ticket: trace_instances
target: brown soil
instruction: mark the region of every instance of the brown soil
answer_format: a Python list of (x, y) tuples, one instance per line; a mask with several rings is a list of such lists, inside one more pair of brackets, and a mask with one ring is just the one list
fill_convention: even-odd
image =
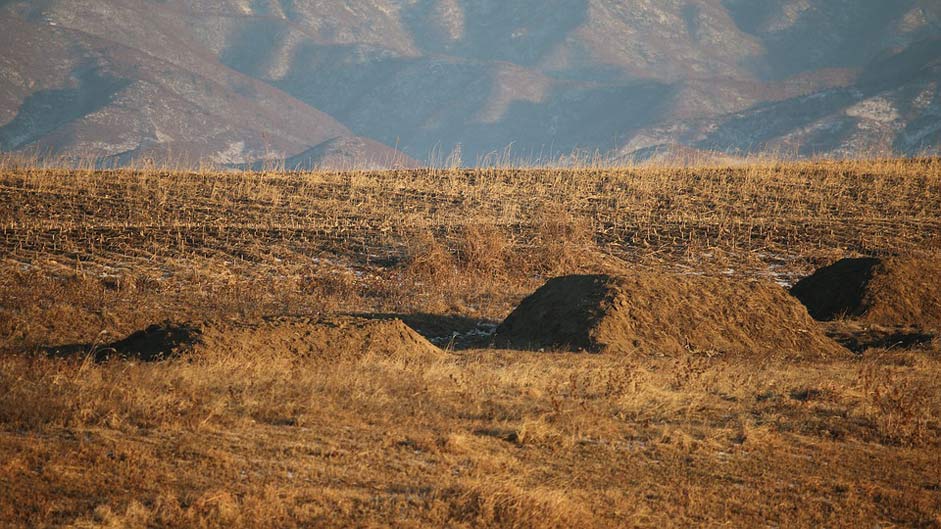
[(777, 285), (761, 282), (738, 281), (722, 278), (638, 271), (625, 276), (593, 275), (568, 276), (552, 279), (524, 301), (497, 329), (496, 343), (515, 347), (598, 352), (658, 354), (672, 355), (695, 352), (711, 355), (728, 355), (788, 359), (805, 359), (846, 356), (848, 352), (824, 334), (802, 306)]
[(182, 355), (243, 354), (255, 354), (262, 352), (293, 355), (298, 357), (328, 359), (361, 357), (370, 354), (385, 356), (429, 356), (440, 354), (440, 350), (398, 319), (372, 319), (349, 317), (338, 317), (327, 319), (291, 318), (267, 319), (251, 323), (234, 323), (221, 321), (183, 324), (167, 322), (136, 332), (126, 338), (107, 345), (84, 344), (50, 348), (50, 352), (60, 355), (93, 353), (97, 361), (113, 357), (134, 358), (146, 361), (155, 361)]
[(842, 318), (858, 319), (870, 323), (891, 326), (911, 326), (927, 329), (941, 329), (941, 261), (937, 258), (907, 258), (894, 257), (885, 259), (871, 258), (847, 258), (818, 270), (813, 274), (794, 285), (790, 292), (803, 303), (814, 318), (826, 321)]

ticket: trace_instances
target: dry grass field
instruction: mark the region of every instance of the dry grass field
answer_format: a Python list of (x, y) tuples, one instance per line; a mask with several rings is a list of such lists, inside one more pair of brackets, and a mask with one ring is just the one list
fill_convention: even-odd
[[(0, 527), (138, 527), (941, 527), (941, 347), (937, 329), (884, 326), (846, 318), (818, 325), (853, 351), (834, 359), (781, 362), (761, 355), (665, 354), (595, 354), (497, 349), (492, 344), (492, 330), (521, 300), (551, 277), (574, 273), (627, 273), (631, 270), (792, 284), (817, 268), (848, 256), (907, 256), (935, 262), (941, 254), (941, 159), (828, 162), (756, 163), (729, 166), (562, 169), (419, 170), (395, 172), (235, 173), (144, 168), (117, 171), (59, 170), (6, 160), (0, 164)], [(276, 316), (302, 322), (341, 315), (399, 318), (444, 350), (439, 354), (361, 350), (354, 344), (299, 354), (289, 337), (260, 335), (242, 344), (226, 329)], [(156, 323), (212, 320), (219, 346), (158, 361), (107, 355), (109, 344)]]

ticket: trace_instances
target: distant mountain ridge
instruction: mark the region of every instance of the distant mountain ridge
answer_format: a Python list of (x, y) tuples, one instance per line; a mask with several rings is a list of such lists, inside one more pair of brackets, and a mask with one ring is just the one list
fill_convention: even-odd
[(204, 161), (233, 166), (281, 162), (306, 167), (356, 163), (369, 167), (428, 162), (432, 152), (460, 151), (463, 163), (472, 165), (507, 149), (529, 160), (549, 160), (576, 149), (596, 150), (617, 159), (647, 157), (651, 152), (712, 150), (730, 153), (775, 152), (799, 155), (863, 156), (871, 153), (917, 154), (941, 150), (941, 4), (928, 0), (371, 0), (338, 3), (319, 0), (131, 0), (5, 1), (0, 11), (0, 149), (94, 158), (120, 163), (136, 159)]

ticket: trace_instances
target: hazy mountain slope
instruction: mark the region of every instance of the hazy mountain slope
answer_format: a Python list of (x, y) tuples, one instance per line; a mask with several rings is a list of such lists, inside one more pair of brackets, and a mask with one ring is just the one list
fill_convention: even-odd
[(936, 151), (941, 143), (941, 39), (916, 43), (900, 52), (871, 63), (850, 86), (821, 91), (773, 103), (757, 105), (744, 111), (697, 120), (660, 125), (644, 131), (619, 150), (622, 155), (638, 150), (643, 153), (655, 146), (662, 148), (677, 144), (738, 154), (761, 151), (808, 156), (827, 154), (850, 156), (871, 154), (882, 155), (898, 152), (917, 154)]
[(420, 167), (420, 163), (412, 158), (405, 156), (399, 151), (367, 138), (355, 137), (343, 137), (331, 139), (285, 160), (284, 165), (287, 170), (305, 170), (323, 168), (352, 169), (406, 168)]
[(47, 149), (57, 153), (106, 155), (122, 160), (137, 156), (198, 158), (243, 165), (263, 158), (308, 160), (308, 152), (342, 137), (342, 155), (324, 157), (346, 163), (395, 144), (414, 159), (442, 158), (459, 146), (464, 163), (474, 163), (513, 144), (513, 152), (528, 158), (551, 158), (578, 148), (626, 155), (672, 145), (737, 152), (772, 149), (809, 154), (853, 154), (892, 149), (908, 154), (938, 147), (937, 68), (931, 66), (941, 54), (941, 6), (930, 0), (363, 0), (348, 3), (319, 0), (112, 0), (46, 0), (1, 2), (0, 69), (0, 150)]
[[(660, 104), (683, 86), (674, 87), (658, 79), (676, 76), (686, 58), (666, 53), (674, 64), (651, 78), (639, 75), (646, 66), (634, 64), (630, 47), (608, 56), (612, 64), (586, 60), (572, 61), (574, 54), (592, 55), (595, 49), (604, 51), (601, 41), (617, 42), (631, 20), (625, 10), (614, 12), (603, 3), (592, 5), (567, 2), (546, 3), (520, 0), (511, 2), (419, 2), (376, 10), (400, 13), (412, 36), (412, 46), (401, 36), (402, 26), (392, 29), (390, 41), (347, 44), (342, 37), (325, 43), (323, 34), (306, 22), (299, 4), (295, 4), (293, 17), (272, 16), (272, 11), (247, 10), (242, 17), (212, 13), (199, 17), (206, 42), (228, 66), (259, 78), (336, 117), (357, 134), (400, 146), (410, 155), (422, 158), (437, 147), (449, 151), (460, 142), (468, 162), (514, 143), (520, 152), (568, 151), (577, 147), (609, 148), (618, 144), (626, 132), (662, 118), (651, 111), (670, 112), (669, 105)], [(753, 102), (733, 92), (710, 94), (721, 109), (734, 110)], [(671, 27), (681, 16), (669, 19), (654, 18), (658, 25), (635, 36), (635, 43), (647, 41), (651, 34)], [(684, 36), (687, 51), (703, 48)], [(734, 56), (723, 70), (735, 72)], [(669, 42), (675, 35), (664, 34), (659, 42)], [(611, 25), (612, 15), (622, 16), (617, 25)], [(680, 103), (684, 113), (696, 105)], [(349, 36), (354, 30), (347, 28), (336, 33)]]
[(730, 14), (742, 30), (756, 37), (766, 50), (761, 62), (752, 64), (754, 70), (769, 77), (782, 78), (798, 73), (822, 68), (843, 67), (863, 67), (886, 50), (902, 48), (924, 39), (938, 36), (941, 25), (941, 4), (931, 0), (723, 0)]
[(9, 17), (0, 36), (0, 47), (6, 50), (0, 80), (7, 120), (0, 125), (0, 148), (59, 152), (75, 156), (116, 157), (121, 160), (139, 157), (190, 161), (202, 159), (222, 163), (241, 163), (264, 157), (288, 156), (335, 137), (351, 135), (348, 129), (329, 116), (272, 87), (220, 65), (213, 56), (179, 37), (186, 34), (172, 21), (165, 28), (159, 16), (142, 24), (133, 8), (118, 2), (108, 5), (47, 2), (42, 7), (30, 6)]

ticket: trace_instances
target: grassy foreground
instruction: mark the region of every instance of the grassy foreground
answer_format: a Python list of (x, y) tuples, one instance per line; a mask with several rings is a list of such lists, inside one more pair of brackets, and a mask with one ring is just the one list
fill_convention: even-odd
[[(941, 349), (936, 335), (905, 348), (866, 338), (881, 331), (850, 322), (827, 324), (834, 336), (852, 336), (858, 352), (854, 360), (781, 365), (702, 356), (640, 357), (493, 350), (480, 335), (546, 278), (571, 272), (614, 272), (632, 267), (773, 280), (786, 284), (841, 256), (904, 254), (937, 258), (941, 249), (941, 160), (887, 160), (619, 170), (505, 170), (244, 174), (147, 170), (98, 172), (3, 166), (0, 178), (0, 525), (15, 527), (762, 527), (941, 527)], [(83, 344), (89, 350), (158, 321), (340, 313), (398, 315), (450, 352), (443, 357), (298, 358), (287, 351), (262, 349), (252, 356), (221, 353), (154, 363), (118, 359), (96, 364), (89, 355), (53, 359), (41, 353), (48, 345)]]

